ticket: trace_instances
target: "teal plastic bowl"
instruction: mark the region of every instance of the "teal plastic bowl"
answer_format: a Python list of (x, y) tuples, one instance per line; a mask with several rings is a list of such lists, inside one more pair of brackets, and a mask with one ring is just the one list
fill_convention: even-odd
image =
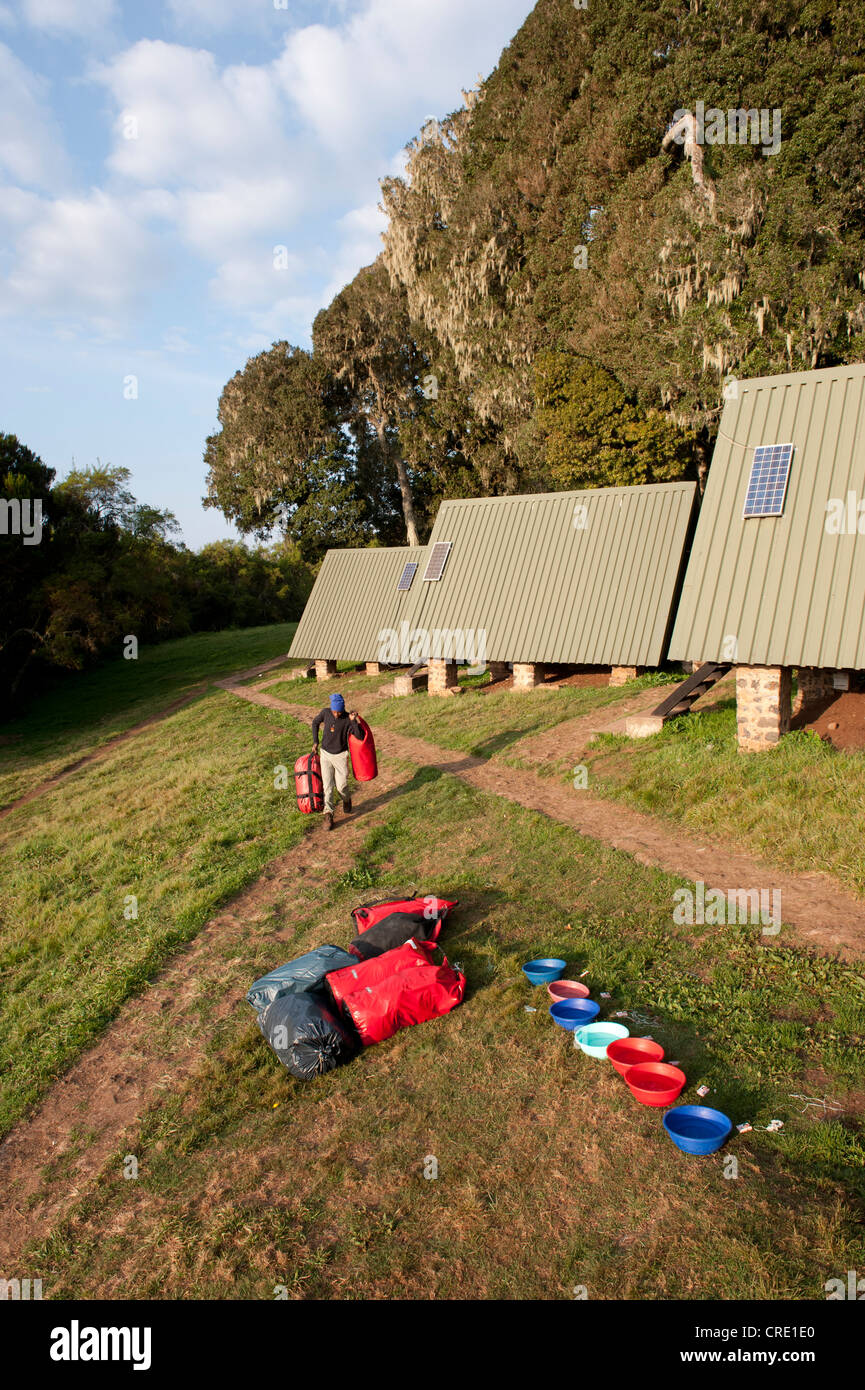
[(614, 1023), (602, 1022), (593, 1022), (578, 1029), (575, 1033), (575, 1042), (585, 1054), (598, 1059), (606, 1059), (608, 1045), (616, 1041), (629, 1036), (629, 1029), (623, 1025)]

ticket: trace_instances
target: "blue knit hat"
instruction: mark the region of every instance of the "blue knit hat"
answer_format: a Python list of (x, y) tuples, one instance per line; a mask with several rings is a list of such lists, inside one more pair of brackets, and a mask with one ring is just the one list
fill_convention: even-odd
[(343, 696), (337, 692), (330, 695), (330, 710), (335, 713), (342, 713), (345, 709), (345, 704)]

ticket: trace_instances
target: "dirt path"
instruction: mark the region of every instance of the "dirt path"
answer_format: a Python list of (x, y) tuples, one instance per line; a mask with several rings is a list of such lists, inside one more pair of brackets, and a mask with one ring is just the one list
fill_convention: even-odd
[[(362, 817), (339, 822), (333, 834), (325, 835), (317, 819), (298, 846), (268, 866), (262, 876), (201, 929), (192, 943), (157, 976), (145, 993), (128, 1000), (97, 1043), (60, 1078), (31, 1117), (19, 1123), (0, 1145), (0, 1191), (4, 1195), (0, 1230), (0, 1273), (10, 1278), (22, 1251), (30, 1242), (44, 1238), (117, 1149), (161, 1091), (177, 1091), (204, 1056), (207, 1031), (200, 1025), (199, 1002), (215, 1002), (208, 1026), (238, 1011), (253, 1018), (244, 996), (251, 979), (240, 958), (224, 959), (252, 930), (279, 944), (278, 959), (290, 958), (291, 930), (275, 931), (266, 926), (269, 909), (286, 895), (314, 898), (337, 874), (347, 871), (374, 818), (398, 790), (403, 774), (388, 768), (377, 779), (374, 796), (365, 799)], [(347, 924), (322, 923), (322, 941), (333, 931), (344, 935)], [(86, 1145), (79, 1150), (76, 1135), (86, 1135)]]
[[(586, 790), (573, 790), (554, 779), (510, 767), (500, 761), (481, 759), (382, 728), (376, 730), (376, 745), (384, 755), (398, 757), (422, 766), (434, 766), (459, 777), (483, 791), (502, 796), (575, 828), (582, 834), (622, 850), (644, 865), (660, 868), (720, 890), (764, 888), (780, 892), (784, 927), (780, 939), (799, 942), (822, 952), (853, 959), (865, 956), (865, 903), (838, 887), (827, 875), (797, 873), (777, 867), (726, 844), (702, 840), (684, 831), (671, 829), (653, 817), (623, 805), (596, 797)], [(560, 756), (563, 739), (572, 738), (575, 758), (579, 756), (589, 734), (599, 728), (613, 728), (623, 719), (623, 706), (617, 706), (615, 722), (609, 718), (610, 710), (595, 711), (525, 742), (534, 757), (554, 749)], [(249, 687), (232, 693), (309, 722), (310, 711)]]

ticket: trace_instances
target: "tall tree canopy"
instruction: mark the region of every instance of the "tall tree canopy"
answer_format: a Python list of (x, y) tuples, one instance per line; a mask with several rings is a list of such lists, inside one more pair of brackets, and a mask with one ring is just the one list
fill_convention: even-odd
[[(865, 115), (865, 11), (853, 0), (626, 0), (577, 8), (570, 0), (540, 0), (494, 69), (451, 115), (429, 121), (408, 148), (404, 174), (381, 181), (387, 223), (382, 256), (357, 276), (316, 319), (313, 358), (326, 376), (351, 450), (375, 445), (383, 475), (397, 479), (405, 536), (424, 531), (440, 497), (705, 474), (720, 414), (725, 379), (859, 360), (865, 355), (865, 193), (861, 170)], [(238, 506), (247, 509), (255, 482), (250, 471), (237, 473)], [(375, 534), (386, 534), (373, 510), (364, 517)], [(722, 112), (720, 129), (697, 115)]]
[(400, 421), (422, 408), (422, 377), (427, 363), (414, 340), (405, 295), (393, 288), (380, 259), (357, 275), (316, 318), (313, 328), (314, 355), (335, 382), (344, 387), (348, 403), (347, 420), (358, 432), (369, 426), (375, 435), (384, 472), (391, 466), (398, 481), (407, 542), (416, 546), (419, 542), (411, 476), (400, 444)]

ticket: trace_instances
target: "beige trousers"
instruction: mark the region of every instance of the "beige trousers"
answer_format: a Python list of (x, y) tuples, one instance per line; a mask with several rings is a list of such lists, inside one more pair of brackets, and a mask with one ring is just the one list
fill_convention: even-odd
[(348, 795), (349, 751), (339, 754), (331, 754), (322, 749), (320, 755), (324, 795), (324, 813), (334, 815), (334, 785), (341, 799), (345, 800)]

